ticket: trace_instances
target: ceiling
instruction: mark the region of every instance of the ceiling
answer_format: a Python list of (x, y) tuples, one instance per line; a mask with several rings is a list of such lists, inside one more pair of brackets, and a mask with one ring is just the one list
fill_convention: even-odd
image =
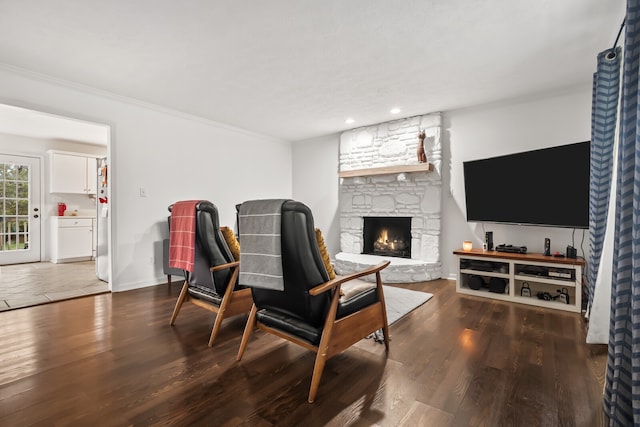
[[(134, 0), (121, 2), (98, 0), (0, 0), (0, 65), (41, 74), (285, 140), (298, 141), (404, 117), (461, 108), (522, 97), (551, 94), (569, 88), (591, 84), (597, 53), (613, 45), (624, 16), (625, 4), (622, 0), (492, 0), (474, 1), (452, 0), (407, 0), (400, 2), (377, 0), (216, 0)], [(389, 112), (394, 106), (401, 110), (396, 116)], [(355, 120), (353, 124), (344, 123), (349, 116)]]

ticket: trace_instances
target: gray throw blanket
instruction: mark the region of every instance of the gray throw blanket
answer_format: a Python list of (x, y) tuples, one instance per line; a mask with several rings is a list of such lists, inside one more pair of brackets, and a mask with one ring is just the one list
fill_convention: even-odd
[(283, 272), (281, 254), (281, 208), (286, 199), (266, 199), (243, 202), (240, 207), (239, 214), (240, 250), (240, 264), (239, 283), (245, 286), (275, 290), (284, 290)]

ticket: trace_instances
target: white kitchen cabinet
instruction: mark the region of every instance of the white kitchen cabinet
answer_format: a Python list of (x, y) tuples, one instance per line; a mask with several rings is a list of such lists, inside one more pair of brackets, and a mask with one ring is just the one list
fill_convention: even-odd
[(97, 159), (94, 157), (86, 157), (86, 174), (87, 180), (86, 182), (87, 194), (91, 194), (93, 195), (97, 194)]
[(97, 158), (81, 154), (57, 152), (50, 151), (50, 193), (96, 194), (97, 186)]
[(64, 216), (64, 217), (55, 216), (51, 218), (51, 262), (56, 263), (87, 260), (92, 259), (94, 243), (93, 232), (93, 218), (83, 217)]

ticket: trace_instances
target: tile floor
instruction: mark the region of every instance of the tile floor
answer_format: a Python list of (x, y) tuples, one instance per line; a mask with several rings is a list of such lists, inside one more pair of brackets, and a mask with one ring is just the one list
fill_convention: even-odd
[(109, 284), (98, 279), (95, 272), (95, 260), (78, 262), (57, 264), (45, 262), (0, 266), (0, 311), (30, 306), (87, 295), (109, 292)]

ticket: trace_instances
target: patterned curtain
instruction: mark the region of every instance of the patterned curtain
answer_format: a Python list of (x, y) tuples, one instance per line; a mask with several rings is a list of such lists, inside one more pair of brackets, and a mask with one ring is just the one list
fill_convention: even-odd
[(613, 154), (619, 93), (620, 67), (620, 48), (616, 48), (613, 52), (609, 49), (599, 54), (597, 60), (597, 71), (594, 76), (592, 103), (591, 139), (590, 150), (590, 193), (589, 216), (590, 252), (589, 267), (589, 298), (588, 311), (591, 311), (597, 276), (600, 265), (607, 221), (607, 214), (611, 189)]
[(638, 90), (640, 55), (640, 0), (627, 0), (621, 106), (620, 135), (618, 155), (616, 202), (610, 326), (604, 400), (604, 408), (610, 420), (610, 425), (640, 425), (640, 159), (640, 142)]

